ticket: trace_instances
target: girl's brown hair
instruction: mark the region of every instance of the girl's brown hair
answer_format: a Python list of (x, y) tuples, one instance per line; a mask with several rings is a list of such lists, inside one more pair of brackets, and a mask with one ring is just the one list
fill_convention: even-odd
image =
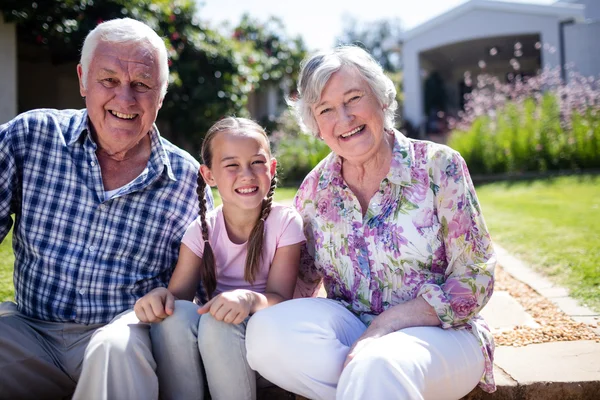
[[(265, 222), (270, 214), (273, 196), (277, 183), (276, 175), (273, 175), (268, 193), (262, 204), (262, 209), (256, 224), (250, 234), (247, 245), (247, 255), (245, 264), (244, 279), (252, 285), (260, 267), (260, 262), (263, 245)], [(200, 207), (199, 214), (201, 218), (201, 226), (204, 243), (204, 250), (202, 258), (202, 268), (200, 272), (201, 278), (208, 296), (210, 299), (217, 285), (216, 268), (214, 254), (209, 242), (208, 229), (206, 219), (207, 205), (205, 195), (206, 183), (199, 173), (197, 193)], [(268, 144), (268, 136), (262, 127), (255, 122), (245, 118), (227, 117), (215, 123), (208, 131), (204, 139), (201, 150), (201, 156), (203, 164), (210, 168), (212, 167), (212, 152), (211, 143), (217, 134), (225, 131), (234, 132), (254, 131), (264, 136)]]

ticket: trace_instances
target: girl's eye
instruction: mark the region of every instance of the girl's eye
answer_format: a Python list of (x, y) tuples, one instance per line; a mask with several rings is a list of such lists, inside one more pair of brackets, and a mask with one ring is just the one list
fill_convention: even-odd
[(226, 167), (224, 168), (228, 168), (235, 167), (238, 165), (234, 164), (229, 164), (224, 166)]

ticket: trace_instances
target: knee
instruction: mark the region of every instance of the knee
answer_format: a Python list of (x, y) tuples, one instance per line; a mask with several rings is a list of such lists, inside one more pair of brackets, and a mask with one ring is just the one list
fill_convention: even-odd
[(199, 317), (201, 317), (197, 313), (198, 306), (190, 301), (180, 300), (176, 300), (173, 314), (164, 319), (162, 322), (152, 324), (151, 333), (153, 337), (158, 336), (166, 338), (170, 337), (174, 339), (183, 335), (190, 333), (195, 336)]
[(86, 358), (103, 357), (107, 357), (113, 359), (124, 359), (129, 357), (134, 354), (139, 355), (146, 355), (150, 350), (150, 346), (149, 330), (147, 326), (138, 325), (130, 326), (125, 325), (113, 326), (110, 324), (98, 329), (92, 336), (86, 350)]
[(286, 347), (283, 342), (283, 338), (289, 338), (290, 332), (284, 332), (285, 328), (285, 323), (278, 317), (276, 312), (272, 312), (273, 306), (255, 313), (249, 320), (247, 325), (245, 334), (247, 357), (248, 362), (252, 369), (260, 370), (261, 361), (268, 360), (277, 360), (286, 351)]
[(198, 345), (201, 352), (202, 353), (207, 350), (218, 348), (222, 351), (227, 347), (231, 347), (236, 345), (236, 343), (240, 343), (243, 345), (245, 338), (245, 322), (238, 324), (231, 324), (216, 320), (210, 313), (202, 315), (198, 324)]

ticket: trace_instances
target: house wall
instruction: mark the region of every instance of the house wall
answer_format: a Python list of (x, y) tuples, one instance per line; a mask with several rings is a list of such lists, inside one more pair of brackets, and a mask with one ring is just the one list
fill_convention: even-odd
[(506, 36), (528, 34), (539, 34), (541, 42), (550, 45), (542, 49), (542, 67), (552, 67), (560, 65), (559, 44), (559, 21), (557, 17), (528, 14), (505, 11), (472, 10), (455, 18), (444, 24), (410, 37), (404, 44), (403, 52), (404, 62), (404, 86), (405, 92), (404, 117), (414, 125), (420, 125), (424, 119), (423, 110), (423, 95), (422, 91), (423, 81), (421, 67), (419, 63), (419, 53), (425, 51), (453, 43), (497, 36)]
[(585, 76), (595, 76), (600, 77), (600, 20), (582, 24), (569, 25), (565, 27), (565, 52), (567, 65), (572, 64), (574, 70)]
[(0, 16), (0, 75), (3, 79), (0, 79), (0, 124), (7, 122), (17, 114), (17, 48), (16, 25), (4, 23), (3, 18)]

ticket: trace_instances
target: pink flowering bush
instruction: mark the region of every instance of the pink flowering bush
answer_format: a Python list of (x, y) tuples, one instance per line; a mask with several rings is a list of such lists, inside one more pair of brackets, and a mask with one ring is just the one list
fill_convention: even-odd
[(545, 71), (534, 77), (515, 80), (511, 83), (502, 83), (496, 78), (484, 75), (478, 76), (472, 92), (466, 96), (465, 110), (458, 114), (458, 119), (449, 121), (453, 129), (448, 144), (462, 154), (473, 173), (483, 174), (498, 173), (519, 173), (531, 171), (564, 170), (574, 170), (600, 167), (600, 79), (587, 78), (570, 71), (567, 85), (562, 82), (559, 69)]

